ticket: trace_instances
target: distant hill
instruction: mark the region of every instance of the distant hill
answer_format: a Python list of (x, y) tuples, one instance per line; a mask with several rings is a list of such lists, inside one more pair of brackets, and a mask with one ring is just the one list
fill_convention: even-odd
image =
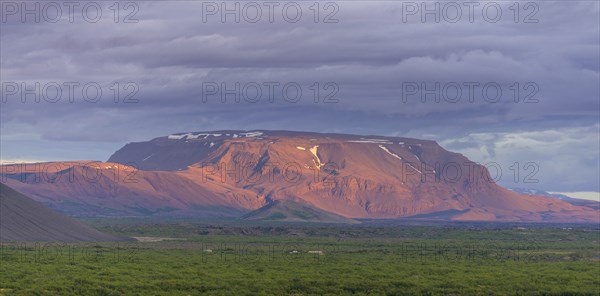
[(574, 198), (568, 196), (563, 194), (551, 193), (541, 190), (534, 189), (516, 188), (511, 188), (512, 191), (523, 194), (535, 196), (540, 196), (554, 198), (562, 200), (576, 206), (582, 206), (590, 208), (596, 210), (600, 210), (600, 202), (589, 200)]
[(90, 227), (72, 219), (62, 215), (50, 209), (5, 185), (0, 183), (0, 241), (57, 241), (64, 242), (87, 241), (122, 241), (131, 239), (123, 237), (117, 237), (100, 232)]
[(275, 200), (264, 206), (243, 216), (242, 220), (263, 221), (298, 222), (339, 223), (351, 224), (358, 223), (358, 221), (316, 208), (306, 204), (290, 200)]
[(557, 198), (563, 200), (572, 200), (575, 199), (568, 196), (560, 194), (556, 194), (550, 193), (546, 191), (536, 189), (522, 188), (508, 188), (512, 191), (523, 194), (530, 195), (534, 195), (550, 197)]

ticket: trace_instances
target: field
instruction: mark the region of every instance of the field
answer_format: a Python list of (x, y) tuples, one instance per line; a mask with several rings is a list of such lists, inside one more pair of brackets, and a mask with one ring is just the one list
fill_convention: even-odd
[(0, 295), (600, 295), (600, 233), (597, 226), (561, 225), (542, 227), (536, 225), (450, 224), (405, 223), (386, 227), (368, 222), (358, 226), (312, 225), (288, 224), (271, 225), (191, 221), (171, 221), (155, 222), (123, 219), (119, 220), (89, 220), (99, 229), (116, 234), (142, 237), (143, 242), (112, 244), (5, 243), (2, 247), (0, 285)]

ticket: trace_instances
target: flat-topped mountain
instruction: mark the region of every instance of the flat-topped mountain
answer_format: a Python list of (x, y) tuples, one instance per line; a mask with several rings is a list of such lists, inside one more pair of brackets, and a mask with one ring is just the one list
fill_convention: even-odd
[[(212, 213), (234, 216), (258, 209), (276, 200), (291, 200), (300, 201), (322, 210), (349, 218), (401, 218), (410, 217), (457, 220), (586, 222), (596, 222), (600, 219), (598, 210), (574, 205), (558, 199), (520, 194), (498, 186), (492, 179), (486, 168), (471, 161), (462, 155), (445, 150), (435, 142), (408, 138), (262, 130), (258, 131), (219, 131), (182, 133), (156, 138), (147, 142), (131, 143), (116, 151), (106, 163), (101, 163), (96, 171), (105, 177), (119, 165), (134, 173), (124, 174), (136, 180), (132, 182), (107, 177), (95, 182), (72, 182), (32, 183), (31, 177), (16, 173), (14, 166), (8, 178), (11, 185), (59, 209), (73, 203), (90, 210), (90, 214), (105, 214), (109, 212), (133, 214), (174, 215), (184, 214), (205, 215)], [(80, 171), (79, 176), (85, 169), (85, 165), (65, 166), (61, 172)]]

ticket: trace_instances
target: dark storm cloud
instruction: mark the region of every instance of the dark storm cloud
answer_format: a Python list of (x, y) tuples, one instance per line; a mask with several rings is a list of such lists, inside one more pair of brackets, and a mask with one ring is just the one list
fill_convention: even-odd
[[(465, 19), (455, 23), (429, 21), (423, 24), (416, 15), (402, 22), (402, 2), (338, 2), (337, 23), (315, 23), (308, 11), (309, 3), (299, 2), (306, 11), (299, 23), (288, 23), (277, 17), (274, 23), (221, 22), (217, 16), (203, 23), (201, 2), (139, 2), (138, 23), (114, 23), (109, 13), (98, 23), (60, 21), (56, 23), (22, 23), (12, 18), (1, 25), (1, 81), (34, 83), (63, 82), (97, 82), (102, 85), (103, 98), (93, 104), (80, 99), (72, 103), (21, 103), (14, 96), (1, 106), (2, 158), (87, 158), (106, 159), (112, 151), (83, 148), (95, 142), (110, 147), (176, 132), (216, 129), (288, 129), (406, 136), (436, 140), (449, 149), (463, 153), (477, 161), (497, 160), (506, 163), (534, 158), (535, 153), (514, 153), (527, 147), (525, 137), (537, 145), (548, 145), (540, 155), (560, 161), (549, 170), (540, 169), (544, 175), (539, 188), (551, 190), (599, 190), (597, 128), (600, 105), (598, 3), (589, 1), (573, 2), (538, 2), (537, 23), (515, 23), (508, 2), (502, 2), (504, 15), (498, 23), (485, 22), (479, 17), (472, 23)], [(202, 84), (209, 82), (233, 87), (236, 83), (295, 82), (302, 86), (303, 98), (295, 103), (288, 102), (278, 92), (271, 103), (264, 99), (256, 103), (219, 102), (219, 93), (202, 102)], [(463, 98), (457, 103), (427, 101), (422, 103), (418, 94), (403, 99), (403, 82), (429, 85), (472, 82), (483, 84), (493, 82), (501, 86), (503, 93), (501, 102), (489, 103), (480, 94), (470, 103), (463, 85)], [(110, 87), (114, 81), (137, 84), (136, 103), (113, 103)], [(314, 102), (310, 85), (334, 82), (339, 88), (334, 103)], [(515, 82), (519, 83), (521, 98), (532, 89), (522, 89), (529, 82), (539, 89), (534, 93), (538, 103), (514, 103), (512, 90)], [(581, 166), (581, 173), (561, 182), (556, 171), (565, 170), (574, 162)], [(67, 154), (56, 148), (45, 154), (42, 146), (70, 145)], [(18, 149), (20, 141), (36, 141), (40, 144)], [(90, 153), (72, 153), (78, 147)], [(321, 97), (330, 92), (321, 89)], [(521, 10), (520, 21), (527, 14)]]

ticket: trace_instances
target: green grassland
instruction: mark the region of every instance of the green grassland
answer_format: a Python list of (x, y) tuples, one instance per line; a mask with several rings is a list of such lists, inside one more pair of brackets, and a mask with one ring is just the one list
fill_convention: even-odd
[(111, 244), (103, 243), (59, 244), (7, 243), (2, 246), (0, 284), (0, 295), (600, 295), (600, 234), (596, 226), (554, 227), (503, 227), (480, 225), (443, 226), (437, 225), (397, 225), (393, 227), (373, 225), (350, 226), (284, 224), (274, 225), (172, 221), (168, 222), (97, 220), (91, 222), (101, 230), (121, 235), (170, 238), (162, 241)]

